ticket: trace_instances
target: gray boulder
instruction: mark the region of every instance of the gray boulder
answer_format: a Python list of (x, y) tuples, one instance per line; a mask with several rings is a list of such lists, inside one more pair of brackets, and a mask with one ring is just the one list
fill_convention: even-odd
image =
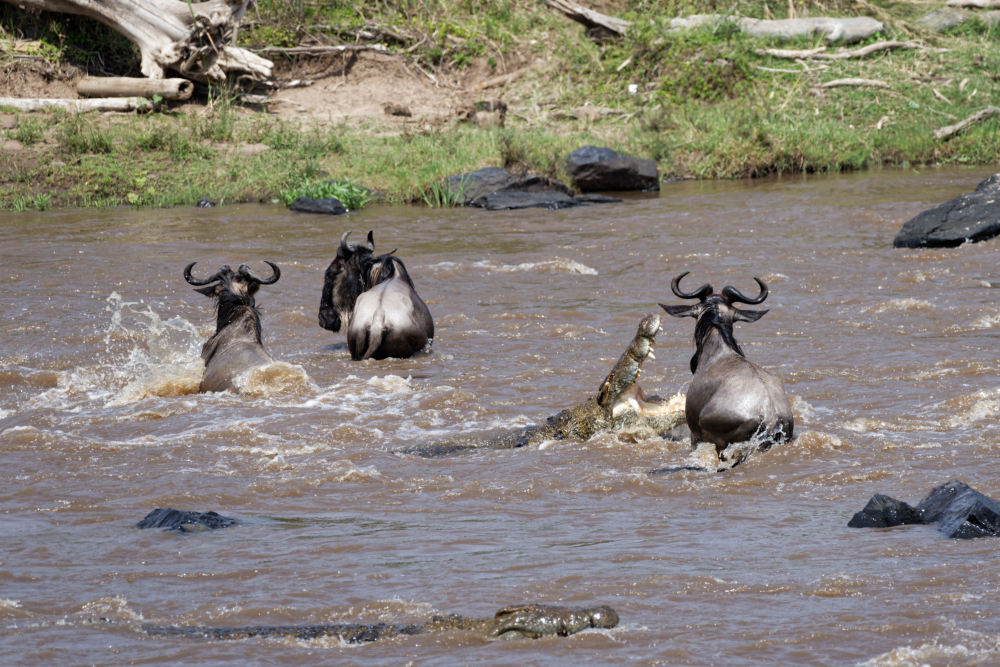
[(290, 210), (301, 212), (334, 215), (339, 215), (346, 214), (348, 210), (339, 199), (333, 197), (321, 199), (316, 199), (303, 196), (299, 196), (289, 207)]
[(1000, 172), (980, 183), (974, 192), (961, 195), (934, 208), (924, 211), (905, 223), (894, 239), (893, 246), (899, 248), (940, 247), (954, 247), (964, 243), (984, 241), (1000, 234)]
[(501, 167), (489, 167), (463, 174), (458, 174), (447, 177), (442, 186), (449, 198), (461, 205), (474, 206), (491, 210), (499, 210), (533, 208), (558, 209), (590, 203), (603, 203), (621, 201), (610, 197), (595, 198), (591, 196), (573, 196), (573, 190), (559, 181), (538, 174), (516, 175)]
[(862, 510), (854, 515), (847, 527), (886, 527), (910, 524), (937, 524), (939, 531), (950, 538), (967, 539), (990, 536), (1000, 536), (1000, 503), (971, 488), (961, 481), (953, 480), (934, 488), (916, 508), (888, 496), (876, 494)]
[(566, 161), (566, 167), (576, 187), (583, 192), (594, 191), (646, 191), (659, 189), (659, 174), (655, 160), (624, 156), (607, 147), (584, 146), (570, 153)]

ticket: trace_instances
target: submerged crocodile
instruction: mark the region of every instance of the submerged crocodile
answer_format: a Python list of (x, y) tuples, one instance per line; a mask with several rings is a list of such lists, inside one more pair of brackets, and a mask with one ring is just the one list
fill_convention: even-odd
[(597, 393), (578, 406), (564, 410), (549, 418), (542, 424), (483, 438), (468, 437), (406, 449), (401, 452), (427, 457), (437, 457), (480, 449), (506, 449), (536, 445), (549, 440), (575, 439), (586, 440), (599, 432), (629, 430), (664, 436), (685, 422), (683, 401), (661, 399), (657, 396), (646, 396), (638, 384), (641, 367), (647, 358), (652, 358), (655, 335), (660, 331), (660, 316), (650, 313), (642, 318), (635, 336), (601, 385)]
[(433, 617), (424, 624), (395, 625), (383, 623), (367, 624), (350, 623), (305, 625), (222, 627), (143, 624), (139, 627), (145, 633), (156, 636), (177, 636), (198, 639), (231, 640), (259, 637), (310, 640), (321, 638), (335, 638), (347, 644), (358, 644), (399, 637), (433, 632), (464, 631), (480, 632), (489, 638), (512, 634), (533, 638), (545, 636), (568, 636), (589, 628), (614, 628), (620, 622), (617, 613), (608, 606), (573, 608), (548, 605), (529, 604), (506, 607), (498, 611), (493, 618), (472, 618), (454, 614)]

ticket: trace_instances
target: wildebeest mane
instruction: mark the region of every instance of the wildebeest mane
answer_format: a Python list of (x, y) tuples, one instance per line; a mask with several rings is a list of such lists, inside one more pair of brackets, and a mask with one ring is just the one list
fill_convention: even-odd
[(237, 320), (243, 318), (245, 314), (249, 314), (248, 322), (252, 324), (252, 330), (258, 343), (262, 344), (260, 310), (256, 307), (254, 298), (252, 294), (239, 294), (229, 289), (224, 289), (221, 294), (216, 295), (217, 323), (217, 333)]
[(733, 324), (731, 320), (728, 321), (721, 316), (717, 305), (711, 303), (697, 319), (694, 336), (696, 351), (692, 357), (690, 363), (692, 375), (696, 371), (699, 357), (702, 351), (704, 342), (712, 328), (716, 328), (722, 337), (724, 343), (739, 355), (745, 357), (744, 353), (733, 334)]
[(415, 285), (409, 275), (402, 260), (392, 255), (392, 253), (389, 253), (372, 259), (372, 263), (367, 272), (366, 290), (392, 279), (398, 274), (400, 278), (406, 282), (410, 287), (415, 289)]

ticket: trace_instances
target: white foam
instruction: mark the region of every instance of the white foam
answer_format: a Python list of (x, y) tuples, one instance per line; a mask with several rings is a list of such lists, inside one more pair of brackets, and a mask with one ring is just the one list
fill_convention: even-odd
[(598, 275), (598, 271), (588, 266), (573, 260), (558, 257), (538, 262), (529, 262), (517, 264), (500, 264), (491, 260), (483, 260), (473, 263), (474, 267), (496, 272), (507, 273), (537, 272), (552, 273), (568, 273), (586, 275)]

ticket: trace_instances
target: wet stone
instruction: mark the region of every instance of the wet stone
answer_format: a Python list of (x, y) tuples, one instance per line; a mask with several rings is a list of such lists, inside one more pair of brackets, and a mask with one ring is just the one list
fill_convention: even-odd
[(567, 157), (566, 167), (576, 187), (582, 191), (646, 191), (659, 189), (659, 174), (655, 160), (622, 155), (609, 148), (604, 147), (584, 146), (574, 151)]
[(333, 197), (321, 199), (317, 199), (301, 196), (294, 201), (289, 207), (290, 210), (307, 213), (338, 215), (346, 214), (348, 210), (341, 201)]
[(963, 194), (938, 206), (923, 212), (906, 222), (896, 236), (892, 244), (898, 248), (949, 247), (991, 239), (1000, 233), (1000, 172), (981, 182), (972, 193)]
[(854, 515), (848, 524), (849, 527), (885, 527), (909, 524), (937, 524), (939, 531), (950, 538), (966, 539), (1000, 535), (1000, 503), (973, 489), (961, 481), (952, 480), (935, 488), (914, 508), (906, 503), (881, 494), (875, 494), (863, 510)]

